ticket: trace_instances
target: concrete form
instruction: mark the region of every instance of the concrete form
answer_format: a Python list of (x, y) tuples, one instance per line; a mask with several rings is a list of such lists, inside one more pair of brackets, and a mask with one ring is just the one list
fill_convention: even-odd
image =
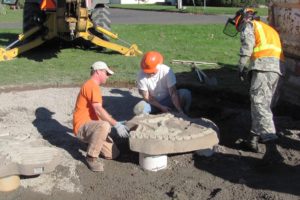
[(194, 119), (177, 117), (169, 113), (168, 114), (150, 115), (140, 115), (127, 122), (126, 125), (131, 129), (129, 141), (131, 150), (134, 151), (151, 155), (159, 155), (173, 153), (188, 152), (198, 150), (211, 148), (219, 143), (218, 134), (218, 128), (212, 121), (202, 118)]
[(61, 162), (61, 157), (59, 152), (56, 148), (44, 146), (40, 146), (22, 141), (17, 141), (12, 138), (6, 137), (0, 137), (0, 178), (9, 176), (14, 175), (24, 175), (29, 176), (36, 175), (53, 171), (57, 165)]

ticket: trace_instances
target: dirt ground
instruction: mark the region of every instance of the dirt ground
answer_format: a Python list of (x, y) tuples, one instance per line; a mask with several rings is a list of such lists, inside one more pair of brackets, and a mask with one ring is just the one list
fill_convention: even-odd
[[(152, 172), (141, 169), (138, 163), (138, 153), (130, 151), (127, 141), (120, 141), (119, 145), (122, 155), (116, 160), (105, 160), (105, 171), (101, 173), (93, 173), (86, 166), (83, 161), (86, 145), (72, 137), (72, 112), (79, 88), (48, 88), (33, 90), (4, 92), (0, 93), (0, 136), (10, 135), (19, 140), (40, 140), (46, 145), (60, 149), (63, 158), (61, 164), (51, 174), (45, 174), (35, 177), (22, 177), (21, 187), (11, 193), (0, 193), (0, 199), (22, 199), (26, 200), (37, 199), (49, 200), (54, 199), (150, 199), (258, 199), (278, 200), (300, 199), (300, 127), (298, 110), (283, 103), (274, 109), (276, 127), (281, 136), (275, 144), (260, 144), (261, 153), (252, 153), (244, 151), (239, 145), (239, 139), (247, 137), (251, 124), (249, 99), (247, 95), (247, 84), (238, 84), (232, 71), (224, 70), (219, 70), (217, 74), (214, 70), (206, 73), (210, 76), (217, 76), (219, 87), (206, 87), (199, 83), (194, 73), (183, 73), (178, 75), (179, 86), (191, 88), (193, 100), (190, 116), (209, 118), (217, 124), (220, 130), (220, 143), (215, 154), (211, 157), (200, 157), (191, 152), (182, 154), (168, 155), (168, 169), (156, 172)], [(132, 107), (140, 99), (135, 88), (121, 88), (103, 87), (105, 107), (117, 120), (128, 120), (133, 116)]]

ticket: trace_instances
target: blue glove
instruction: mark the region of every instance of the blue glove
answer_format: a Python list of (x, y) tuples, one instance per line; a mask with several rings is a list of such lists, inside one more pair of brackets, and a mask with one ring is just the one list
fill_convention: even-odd
[(129, 128), (123, 124), (119, 122), (117, 122), (114, 126), (114, 127), (116, 130), (118, 135), (122, 138), (128, 138), (129, 136)]

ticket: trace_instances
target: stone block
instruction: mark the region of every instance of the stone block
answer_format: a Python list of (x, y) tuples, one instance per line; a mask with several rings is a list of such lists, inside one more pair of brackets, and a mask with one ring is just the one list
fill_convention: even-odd
[(14, 175), (22, 175), (29, 176), (38, 175), (43, 173), (47, 173), (53, 171), (57, 165), (61, 162), (61, 157), (59, 153), (58, 149), (52, 147), (35, 145), (31, 143), (27, 143), (23, 141), (14, 141), (13, 138), (7, 138), (5, 139), (0, 137), (0, 178), (9, 176)]
[(140, 115), (127, 122), (126, 125), (131, 129), (129, 141), (131, 150), (134, 151), (151, 155), (159, 155), (173, 153), (177, 153), (188, 152), (203, 149), (211, 148), (219, 143), (218, 134), (218, 127), (210, 120), (202, 118), (195, 119), (189, 118), (184, 118), (168, 113), (169, 114), (149, 115)]

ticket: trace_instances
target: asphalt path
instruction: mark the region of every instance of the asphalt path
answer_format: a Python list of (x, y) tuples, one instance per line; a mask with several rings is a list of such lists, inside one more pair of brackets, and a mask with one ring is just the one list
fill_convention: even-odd
[(166, 12), (150, 11), (131, 10), (121, 9), (110, 9), (111, 17), (112, 24), (224, 24), (229, 16), (219, 15), (199, 15), (187, 13)]
[[(187, 13), (164, 12), (152, 11), (129, 10), (125, 9), (116, 9), (112, 8), (108, 11), (110, 11), (110, 18), (112, 24), (224, 24), (229, 16), (221, 15), (198, 15)], [(13, 23), (0, 23), (0, 29), (5, 29), (22, 28), (22, 22), (15, 22)]]

